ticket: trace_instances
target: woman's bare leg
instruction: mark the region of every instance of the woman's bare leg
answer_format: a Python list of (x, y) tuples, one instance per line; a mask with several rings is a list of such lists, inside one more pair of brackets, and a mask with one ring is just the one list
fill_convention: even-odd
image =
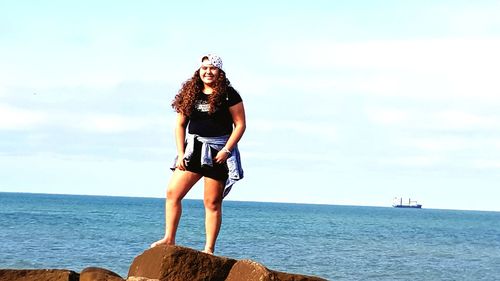
[(204, 200), (205, 212), (206, 242), (205, 247), (203, 252), (213, 254), (215, 247), (216, 240), (220, 230), (222, 219), (222, 197), (224, 185), (224, 181), (220, 181), (213, 179), (205, 177), (204, 186)]
[(199, 174), (188, 171), (182, 171), (177, 168), (174, 172), (167, 189), (165, 212), (165, 237), (153, 243), (150, 247), (154, 247), (161, 244), (175, 245), (175, 238), (182, 211), (182, 200), (188, 192), (202, 176)]

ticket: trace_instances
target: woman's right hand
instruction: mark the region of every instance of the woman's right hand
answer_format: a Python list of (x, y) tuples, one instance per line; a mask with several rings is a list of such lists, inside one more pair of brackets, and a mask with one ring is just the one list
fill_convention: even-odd
[(186, 169), (186, 167), (184, 159), (184, 155), (178, 155), (175, 167), (180, 170), (183, 171), (187, 170)]

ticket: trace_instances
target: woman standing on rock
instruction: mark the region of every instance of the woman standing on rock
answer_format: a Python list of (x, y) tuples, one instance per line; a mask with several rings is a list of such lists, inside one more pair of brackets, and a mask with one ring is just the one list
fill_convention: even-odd
[(242, 99), (238, 93), (231, 85), (222, 68), (222, 60), (218, 56), (210, 54), (202, 57), (200, 69), (196, 70), (193, 76), (184, 83), (173, 101), (171, 106), (178, 112), (175, 128), (175, 137), (177, 149), (177, 156), (173, 174), (167, 189), (165, 237), (150, 246), (152, 247), (163, 244), (175, 245), (175, 238), (182, 211), (181, 201), (193, 186), (203, 177), (204, 181), (204, 196), (206, 239), (204, 253), (213, 254), (217, 237), (221, 226), (222, 218), (222, 199), (230, 190), (233, 184), (243, 176), (237, 143), (241, 139), (246, 127), (245, 114)]

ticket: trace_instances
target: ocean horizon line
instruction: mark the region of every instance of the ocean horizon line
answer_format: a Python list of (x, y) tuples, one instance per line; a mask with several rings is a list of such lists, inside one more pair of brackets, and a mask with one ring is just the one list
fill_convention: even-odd
[[(165, 197), (144, 196), (124, 195), (95, 194), (83, 194), (61, 193), (32, 192), (15, 191), (0, 191), (0, 194), (4, 193), (9, 194), (16, 194), (39, 195), (69, 196), (97, 197), (127, 198), (148, 199), (165, 199)], [(357, 207), (380, 208), (394, 208), (388, 204), (387, 206), (381, 205), (368, 205), (346, 204), (321, 203), (299, 202), (289, 202), (267, 201), (241, 200), (232, 200), (226, 199), (223, 201), (230, 202), (253, 203), (276, 204), (308, 205), (313, 206), (329, 206), (352, 207)], [(427, 208), (423, 207), (422, 209), (427, 210), (454, 211), (486, 212), (491, 212), (496, 213), (500, 212), (500, 210), (489, 210), (467, 209), (439, 208)], [(198, 198), (184, 198), (187, 200), (199, 201), (204, 199)]]

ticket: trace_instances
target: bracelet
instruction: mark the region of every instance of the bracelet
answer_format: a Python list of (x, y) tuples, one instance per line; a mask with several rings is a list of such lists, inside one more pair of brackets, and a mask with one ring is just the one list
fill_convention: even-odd
[(231, 151), (229, 150), (225, 147), (224, 146), (221, 150), (229, 155), (231, 155)]

